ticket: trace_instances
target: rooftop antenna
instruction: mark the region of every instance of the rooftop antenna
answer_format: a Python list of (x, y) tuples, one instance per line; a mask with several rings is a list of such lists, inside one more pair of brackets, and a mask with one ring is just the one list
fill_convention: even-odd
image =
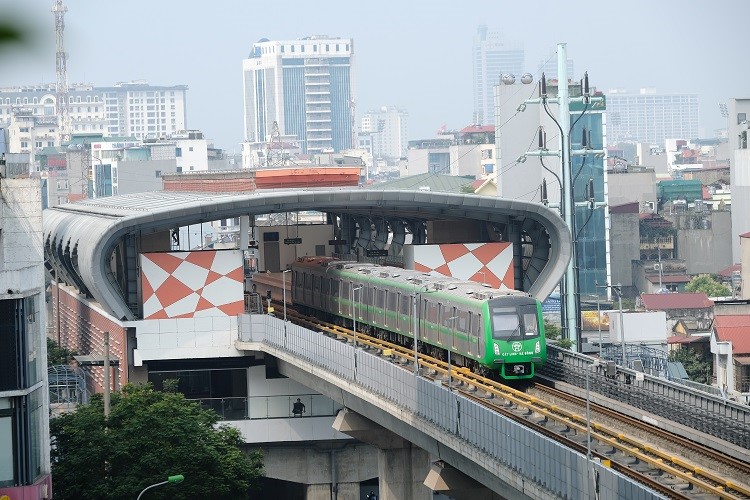
[(67, 7), (63, 5), (63, 0), (55, 0), (52, 10), (55, 18), (56, 50), (56, 99), (58, 126), (59, 146), (70, 139), (70, 120), (68, 96), (69, 92), (67, 77), (66, 61), (68, 56), (64, 49), (64, 16), (67, 11)]

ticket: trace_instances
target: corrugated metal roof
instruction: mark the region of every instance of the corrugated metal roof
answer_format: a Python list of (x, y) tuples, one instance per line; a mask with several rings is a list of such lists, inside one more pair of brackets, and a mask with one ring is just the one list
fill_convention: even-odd
[(705, 293), (680, 293), (658, 294), (641, 294), (641, 298), (646, 309), (652, 310), (693, 309), (711, 308), (714, 304)]
[(733, 354), (750, 354), (750, 315), (723, 315), (715, 317), (714, 327), (718, 341), (732, 341), (732, 346)]

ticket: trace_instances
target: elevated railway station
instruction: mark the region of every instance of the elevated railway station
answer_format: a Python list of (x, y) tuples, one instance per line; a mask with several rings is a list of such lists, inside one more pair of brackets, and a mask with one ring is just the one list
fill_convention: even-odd
[[(472, 271), (478, 295), (489, 287), (517, 289), (542, 300), (556, 287), (570, 257), (570, 236), (558, 215), (541, 205), (488, 197), (416, 191), (369, 191), (341, 188), (231, 194), (164, 192), (117, 196), (57, 207), (44, 213), (44, 248), (47, 268), (53, 277), (51, 326), (62, 344), (84, 355), (102, 356), (104, 332), (110, 333), (111, 356), (119, 360), (117, 377), (122, 383), (151, 381), (158, 387), (169, 378), (191, 381), (185, 395), (211, 407), (242, 432), (247, 443), (264, 448), (269, 478), (302, 485), (307, 498), (355, 497), (362, 483), (377, 479), (381, 498), (431, 498), (433, 490), (476, 497), (477, 492), (509, 498), (587, 497), (599, 491), (602, 498), (660, 498), (658, 492), (584, 454), (464, 398), (439, 379), (431, 382), (426, 371), (404, 369), (384, 346), (357, 356), (358, 344), (286, 321), (287, 300), (291, 309), (291, 264), (301, 258), (316, 256), (392, 264), (449, 276), (465, 261), (482, 263)], [(180, 227), (239, 218), (242, 232), (236, 249), (179, 248)], [(609, 388), (607, 394), (633, 394), (622, 387), (645, 388), (642, 377), (624, 368), (601, 369), (601, 385)], [(739, 428), (750, 424), (746, 411), (693, 395), (691, 403)], [(586, 358), (555, 351), (551, 374), (587, 373)], [(322, 213), (319, 223), (259, 227), (258, 222), (278, 214)], [(91, 380), (101, 388), (104, 378), (101, 368), (91, 367)], [(623, 402), (636, 415), (649, 409)], [(694, 430), (710, 442), (708, 427)], [(740, 431), (738, 450), (747, 445)], [(685, 393), (668, 395), (684, 401)]]

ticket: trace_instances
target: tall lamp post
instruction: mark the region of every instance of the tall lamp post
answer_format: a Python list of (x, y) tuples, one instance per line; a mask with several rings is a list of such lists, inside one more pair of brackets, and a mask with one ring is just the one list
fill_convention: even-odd
[(352, 298), (351, 306), (353, 323), (354, 343), (354, 364), (355, 376), (356, 378), (357, 364), (357, 349), (358, 341), (357, 337), (356, 320), (356, 313), (357, 313), (355, 297), (355, 293), (363, 288), (363, 285), (359, 285), (359, 286), (351, 288), (351, 292)]
[(619, 314), (619, 326), (621, 342), (622, 354), (622, 366), (627, 367), (626, 345), (624, 337), (623, 311), (622, 304), (622, 295), (621, 284), (619, 283), (612, 287), (613, 291), (617, 294), (618, 298)]
[(148, 490), (162, 485), (169, 484), (176, 484), (182, 482), (184, 479), (184, 475), (177, 475), (169, 476), (166, 481), (159, 482), (146, 487), (140, 493), (137, 498), (137, 500), (140, 500), (143, 494)]
[(452, 384), (451, 363), (451, 352), (453, 345), (453, 340), (455, 336), (455, 327), (456, 319), (458, 319), (458, 316), (453, 316), (447, 319), (452, 322), (451, 342), (448, 348), (447, 362), (448, 364), (448, 385), (449, 391), (452, 391)]

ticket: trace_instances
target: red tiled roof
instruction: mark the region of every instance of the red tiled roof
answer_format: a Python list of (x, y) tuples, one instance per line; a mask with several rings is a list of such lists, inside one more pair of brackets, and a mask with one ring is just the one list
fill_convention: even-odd
[[(690, 282), (690, 278), (685, 275), (663, 275), (661, 279), (663, 283), (686, 283)], [(653, 276), (647, 276), (646, 279), (653, 284), (659, 284), (659, 278), (658, 274)]]
[(750, 238), (750, 232), (746, 232), (748, 233), (739, 234), (740, 238)]
[(718, 275), (724, 277), (728, 278), (732, 277), (733, 272), (737, 271), (741, 271), (741, 264), (734, 264), (730, 266), (719, 272)]
[(750, 315), (724, 315), (715, 317), (714, 327), (718, 341), (732, 341), (733, 354), (750, 354)]
[(641, 294), (641, 298), (646, 309), (651, 310), (691, 309), (700, 309), (713, 307), (714, 302), (707, 298), (706, 293), (679, 293), (657, 294)]

